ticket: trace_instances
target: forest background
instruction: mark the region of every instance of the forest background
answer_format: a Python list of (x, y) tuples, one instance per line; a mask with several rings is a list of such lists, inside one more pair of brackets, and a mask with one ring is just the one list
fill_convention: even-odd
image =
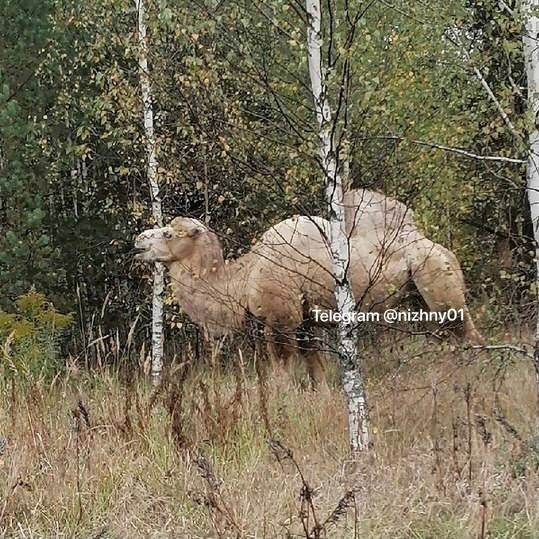
[[(331, 537), (537, 537), (538, 447), (536, 436), (536, 391), (529, 349), (536, 302), (533, 231), (526, 197), (527, 97), (519, 4), (512, 0), (383, 0), (323, 2), (329, 89), (338, 88), (342, 55), (349, 55), (350, 81), (347, 103), (346, 148), (353, 186), (378, 190), (409, 204), (426, 235), (455, 252), (463, 269), (474, 319), (494, 348), (478, 351), (396, 331), (361, 345), (374, 444), (358, 477), (342, 472), (348, 449), (344, 400), (331, 371), (331, 393), (322, 395), (274, 378), (268, 386), (257, 379), (246, 347), (232, 346), (222, 358), (227, 368), (210, 361), (198, 330), (175, 306), (170, 291), (165, 294), (165, 374), (158, 388), (148, 384), (152, 283), (151, 270), (132, 261), (133, 238), (153, 225), (140, 85), (137, 9), (131, 0), (2, 0), (0, 22), (0, 522), (0, 535), (19, 537)], [(293, 214), (324, 214), (323, 176), (319, 168), (317, 130), (307, 67), (305, 9), (302, 2), (279, 0), (152, 0), (146, 3), (149, 74), (152, 90), (159, 181), (165, 221), (179, 214), (200, 218), (217, 232), (229, 259), (240, 255), (270, 226)], [(362, 10), (353, 43), (345, 50), (345, 7)]]
[[(0, 132), (1, 142), (0, 207), (0, 304), (4, 310), (14, 310), (13, 300), (34, 286), (62, 311), (76, 313), (72, 350), (85, 345), (92, 324), (125, 337), (138, 314), (137, 340), (148, 338), (150, 276), (133, 266), (130, 254), (134, 235), (152, 224), (138, 73), (135, 5), (127, 1), (8, 1), (0, 28)], [(382, 191), (410, 205), (427, 234), (456, 253), (463, 267), (471, 298), (489, 324), (529, 315), (534, 283), (531, 223), (525, 200), (525, 164), (470, 157), (438, 146), (461, 149), (473, 155), (526, 159), (525, 80), (521, 39), (521, 22), (506, 2), (441, 2), (436, 5), (410, 1), (401, 6), (376, 1), (364, 12), (352, 50), (349, 130), (352, 185)], [(267, 3), (155, 1), (148, 6), (150, 76), (153, 92), (159, 175), (165, 219), (182, 213), (205, 220), (218, 232), (228, 257), (240, 255), (272, 224), (295, 213), (323, 213), (323, 184), (315, 159), (316, 135), (306, 68), (304, 13), (300, 4), (281, 1)], [(166, 311), (168, 343), (190, 338), (193, 327), (170, 306)], [(336, 24), (335, 46), (340, 43)]]

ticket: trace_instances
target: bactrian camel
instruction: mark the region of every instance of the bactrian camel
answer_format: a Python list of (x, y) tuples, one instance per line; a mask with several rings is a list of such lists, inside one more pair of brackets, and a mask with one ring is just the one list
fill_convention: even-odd
[[(329, 222), (320, 217), (294, 216), (271, 227), (249, 253), (236, 260), (225, 262), (222, 247), (217, 235), (196, 218), (177, 217), (164, 227), (146, 230), (136, 238), (137, 259), (149, 262), (160, 261), (166, 266), (177, 302), (191, 319), (202, 327), (207, 336), (217, 336), (244, 329), (247, 319), (256, 319), (263, 324), (266, 340), (273, 356), (287, 362), (297, 349), (306, 360), (309, 373), (315, 384), (324, 379), (321, 359), (315, 346), (304, 341), (300, 347), (296, 347), (298, 332), (311, 317), (313, 309), (335, 309), (334, 283), (328, 246)], [(466, 304), (464, 278), (459, 264), (453, 253), (425, 237), (414, 223), (412, 212), (403, 204), (389, 197), (367, 190), (354, 190), (345, 194), (346, 231), (350, 239), (350, 278), (355, 298), (361, 311), (381, 311), (398, 306), (415, 288), (431, 311), (445, 311), (451, 308), (463, 310), (464, 320), (462, 330), (464, 338), (471, 343), (481, 342), (481, 337), (475, 327)]]

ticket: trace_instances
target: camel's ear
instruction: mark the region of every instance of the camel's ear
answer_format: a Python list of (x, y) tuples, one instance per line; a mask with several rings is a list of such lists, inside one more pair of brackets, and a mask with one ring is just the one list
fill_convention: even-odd
[(204, 228), (203, 227), (199, 225), (196, 225), (189, 229), (190, 230), (186, 234), (190, 237), (195, 237), (202, 233), (204, 230)]

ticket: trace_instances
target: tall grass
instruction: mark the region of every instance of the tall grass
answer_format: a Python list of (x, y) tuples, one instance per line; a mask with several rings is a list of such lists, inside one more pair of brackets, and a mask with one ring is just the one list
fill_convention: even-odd
[(368, 351), (366, 368), (374, 443), (373, 450), (357, 467), (348, 466), (345, 405), (337, 384), (327, 393), (306, 391), (270, 371), (266, 384), (261, 384), (247, 357), (228, 358), (235, 367), (221, 370), (184, 359), (170, 368), (161, 386), (153, 389), (142, 376), (125, 383), (114, 370), (104, 368), (90, 373), (71, 369), (53, 381), (28, 386), (13, 378), (0, 394), (0, 434), (6, 442), (0, 456), (0, 535), (18, 537), (277, 537), (462, 538), (467, 537), (530, 538), (539, 536), (537, 519), (538, 455), (532, 430), (535, 408), (533, 373), (524, 359), (507, 350), (479, 354), (445, 345), (427, 345), (420, 339), (397, 343), (389, 341)]

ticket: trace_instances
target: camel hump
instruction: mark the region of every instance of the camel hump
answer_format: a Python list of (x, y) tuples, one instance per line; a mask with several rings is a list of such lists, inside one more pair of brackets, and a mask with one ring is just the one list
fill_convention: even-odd
[(389, 231), (389, 232), (406, 228), (415, 227), (413, 210), (396, 199), (377, 192), (365, 189), (357, 189), (348, 191), (344, 194), (343, 201), (345, 208), (346, 233), (353, 235), (356, 233)]
[(196, 227), (203, 231), (208, 231), (207, 226), (201, 221), (195, 218), (183, 216), (178, 216), (171, 220), (170, 225), (174, 228), (186, 228), (188, 229)]
[(296, 215), (275, 225), (265, 232), (260, 241), (262, 245), (285, 246), (289, 246), (300, 249), (302, 245), (308, 245), (314, 242), (316, 244), (320, 243), (325, 245), (323, 235), (329, 235), (330, 226), (328, 221), (320, 217), (315, 217), (300, 215)]

